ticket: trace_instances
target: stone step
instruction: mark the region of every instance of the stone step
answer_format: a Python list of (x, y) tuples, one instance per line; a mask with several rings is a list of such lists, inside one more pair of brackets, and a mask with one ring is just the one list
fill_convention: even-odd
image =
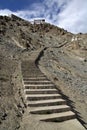
[(31, 69), (29, 68), (40, 71), (41, 72), (39, 68), (34, 65), (25, 65), (27, 66), (22, 66), (22, 69)]
[(26, 72), (30, 71), (31, 72), (32, 71), (37, 72), (43, 74), (40, 70), (32, 67), (33, 68), (30, 67), (26, 67), (28, 68), (22, 68), (22, 71), (28, 71)]
[(28, 67), (27, 68), (23, 68), (22, 71), (30, 72), (28, 71), (32, 72), (31, 71), (37, 72), (43, 74), (40, 70), (34, 68)]
[(25, 70), (24, 73), (22, 70), (23, 75), (28, 76), (29, 75), (30, 76), (35, 75), (40, 76), (38, 75), (43, 76), (45, 76), (40, 73), (32, 71), (33, 72), (29, 71), (26, 72)]
[(52, 82), (48, 80), (44, 80), (43, 82), (43, 80), (37, 81), (32, 81), (28, 80), (30, 81), (26, 80), (28, 81), (24, 80), (24, 82), (29, 83), (34, 83), (32, 82), (39, 83), (44, 83), (42, 82), (47, 83), (52, 83)]
[(33, 70), (31, 67), (31, 70), (27, 69), (22, 69), (22, 72), (27, 73), (29, 73), (27, 74), (34, 72), (32, 73), (44, 74), (40, 72), (37, 70)]
[(45, 77), (37, 77), (33, 78), (32, 77), (28, 78), (23, 78), (24, 81), (39, 81), (44, 80), (42, 81), (47, 80), (47, 81), (49, 80)]
[(26, 79), (28, 80), (25, 79), (23, 80), (24, 82), (35, 83), (33, 82), (38, 83), (44, 83), (42, 82), (48, 83), (52, 83), (52, 82), (46, 79), (45, 80), (41, 80), (37, 81), (38, 80), (32, 80), (32, 81), (29, 79), (30, 80)]
[[(30, 77), (32, 77), (36, 75), (40, 77), (41, 76), (42, 77), (46, 76), (42, 73), (35, 72), (35, 74), (32, 69), (32, 71), (28, 71), (28, 73), (24, 72), (22, 72), (23, 74), (24, 75)], [(25, 75), (25, 74), (26, 74), (27, 75)]]
[(40, 100), (53, 99), (61, 98), (61, 95), (59, 94), (30, 94), (32, 95), (28, 94), (30, 95), (26, 95), (26, 99), (29, 100), (35, 101), (36, 100)]
[(41, 121), (51, 121), (60, 122), (68, 120), (75, 119), (76, 116), (74, 115), (76, 114), (71, 111), (67, 111), (69, 112), (56, 113), (48, 114), (41, 115), (37, 115), (37, 119)]
[(27, 73), (29, 74), (24, 73), (23, 76), (24, 77), (28, 78), (33, 77), (44, 77), (46, 76), (35, 73), (31, 72), (33, 73)]
[(32, 74), (33, 71), (33, 74), (45, 75), (42, 73), (37, 71), (31, 70), (22, 70), (23, 73), (26, 74), (24, 73), (28, 74)]
[(65, 105), (66, 103), (67, 102), (63, 99), (50, 99), (48, 100), (33, 101), (27, 101), (27, 105), (32, 107), (36, 107), (37, 105), (37, 107), (40, 106), (44, 106), (57, 105)]
[(39, 68), (34, 67), (36, 66), (29, 67), (31, 66), (25, 66), (27, 67), (22, 67), (22, 70), (31, 70), (31, 69), (39, 72), (42, 73)]
[(48, 84), (38, 85), (34, 85), (24, 84), (25, 89), (49, 89), (54, 88), (56, 87), (52, 84)]
[(38, 68), (28, 66), (26, 67), (22, 67), (22, 70), (28, 70), (26, 71), (30, 70), (30, 72), (32, 68), (32, 72), (34, 70), (39, 72), (42, 73)]
[(24, 84), (24, 86), (29, 86), (33, 87), (34, 86), (38, 87), (41, 86), (41, 87), (46, 86), (53, 86), (55, 85), (51, 83), (49, 84), (41, 84), (43, 85), (39, 84)]
[(36, 85), (40, 84), (42, 85), (45, 84), (52, 84), (52, 82), (50, 81), (24, 81), (24, 84), (28, 84), (32, 85), (36, 84), (34, 85), (38, 84)]
[(38, 77), (42, 78), (46, 78), (46, 76), (44, 75), (33, 74), (31, 75), (24, 75), (23, 73), (23, 78), (40, 78)]
[(40, 72), (41, 72), (39, 68), (38, 68), (34, 65), (29, 66), (31, 65), (26, 65), (28, 66), (23, 66), (20, 68), (28, 70), (28, 69), (31, 70), (29, 69), (38, 70)]
[(58, 93), (58, 90), (56, 89), (26, 89), (24, 90), (25, 94), (51, 94)]
[(58, 113), (68, 111), (70, 110), (70, 107), (66, 105), (59, 105), (55, 106), (51, 106), (37, 107), (30, 107), (30, 113), (33, 114), (45, 114)]

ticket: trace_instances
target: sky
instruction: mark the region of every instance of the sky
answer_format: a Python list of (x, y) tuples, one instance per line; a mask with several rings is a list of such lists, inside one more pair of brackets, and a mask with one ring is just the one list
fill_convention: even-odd
[(47, 19), (45, 20), (50, 23), (58, 26), (59, 27), (63, 28), (68, 31), (74, 33), (78, 33), (82, 32), (83, 33), (87, 33), (87, 0), (0, 0), (0, 15), (7, 15), (14, 14), (18, 16), (27, 20), (32, 21), (34, 19), (43, 18)]

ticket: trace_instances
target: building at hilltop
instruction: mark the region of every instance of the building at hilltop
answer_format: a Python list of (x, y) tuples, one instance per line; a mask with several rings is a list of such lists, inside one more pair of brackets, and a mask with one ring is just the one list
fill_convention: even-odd
[(45, 23), (45, 19), (36, 19), (35, 21), (34, 19), (34, 24), (44, 24)]

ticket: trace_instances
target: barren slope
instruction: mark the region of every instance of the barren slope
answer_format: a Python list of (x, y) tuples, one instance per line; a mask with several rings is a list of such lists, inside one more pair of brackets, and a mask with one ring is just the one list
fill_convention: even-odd
[(23, 96), (22, 89), (21, 64), (21, 60), (27, 59), (28, 60), (30, 55), (33, 51), (38, 49), (43, 48), (43, 53), (41, 54), (38, 62), (41, 69), (55, 84), (57, 84), (61, 91), (73, 101), (72, 105), (75, 107), (74, 110), (78, 111), (80, 116), (83, 118), (81, 118), (86, 124), (87, 122), (87, 99), (87, 79), (86, 81), (87, 75), (87, 34), (81, 34), (75, 35), (53, 25), (48, 24), (48, 23), (37, 25), (33, 25), (26, 21), (17, 17), (12, 16), (10, 19), (10, 17), (6, 17), (0, 16), (0, 130), (6, 129), (7, 130), (14, 130), (19, 129), (22, 116), (26, 108), (25, 102)]

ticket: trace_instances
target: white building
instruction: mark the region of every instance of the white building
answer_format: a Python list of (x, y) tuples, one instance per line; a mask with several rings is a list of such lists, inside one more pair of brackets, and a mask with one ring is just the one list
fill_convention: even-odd
[(34, 19), (34, 24), (44, 24), (45, 23), (45, 19), (36, 19), (35, 21)]

